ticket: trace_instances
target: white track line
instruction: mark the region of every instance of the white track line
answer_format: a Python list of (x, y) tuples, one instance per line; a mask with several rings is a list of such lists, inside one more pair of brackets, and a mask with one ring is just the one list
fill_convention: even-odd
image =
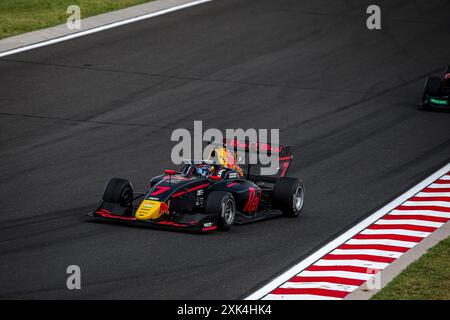
[(410, 225), (421, 226), (438, 228), (444, 224), (439, 222), (434, 222), (419, 220), (411, 220), (401, 219), (397, 220), (387, 219), (381, 219), (374, 223), (376, 225)]
[[(449, 202), (439, 201), (407, 201), (401, 206), (408, 206), (412, 207), (417, 206), (431, 206), (446, 207), (450, 208), (450, 204)], [(414, 208), (410, 208), (413, 210), (414, 210)]]
[[(420, 213), (420, 215), (435, 217), (450, 218), (450, 212), (444, 212), (425, 210), (421, 210)], [(416, 215), (418, 214), (416, 210), (394, 210), (389, 213), (391, 215), (400, 215), (398, 216), (407, 215)]]
[(269, 295), (261, 300), (342, 300), (339, 298), (329, 297), (317, 295), (303, 294), (298, 294), (280, 295), (276, 294), (278, 295)]
[(298, 283), (294, 282), (287, 282), (280, 287), (282, 288), (293, 288), (297, 289), (308, 288), (316, 288), (330, 290), (346, 291), (351, 292), (358, 288), (359, 286), (340, 284), (328, 282), (302, 282)]
[(418, 192), (420, 193), (416, 194), (416, 197), (450, 197), (450, 192), (439, 192), (439, 190), (436, 190), (436, 192)]
[(421, 192), (417, 194), (416, 197), (450, 197), (450, 192)]
[(94, 33), (128, 24), (162, 15), (183, 9), (194, 6), (209, 2), (214, 0), (198, 0), (158, 11), (127, 19), (108, 24), (83, 31), (56, 38), (25, 46), (3, 52), (0, 53), (0, 58), (14, 54), (57, 43), (76, 38)]
[(363, 280), (367, 280), (374, 276), (372, 275), (374, 274), (345, 271), (302, 271), (299, 275), (299, 276), (304, 277), (338, 277), (352, 279)]
[(440, 190), (438, 189), (449, 188), (450, 188), (450, 184), (432, 184), (427, 188), (435, 189), (437, 193)]
[(365, 254), (383, 257), (387, 257), (396, 258), (400, 257), (402, 254), (402, 252), (371, 249), (336, 249), (330, 253), (337, 255), (344, 255), (351, 254), (358, 255)]
[(401, 235), (419, 237), (424, 238), (430, 235), (431, 234), (430, 232), (416, 231), (400, 229), (392, 229), (388, 230), (380, 229), (382, 230), (372, 229), (366, 229), (361, 232), (361, 234), (379, 235), (380, 234), (385, 235), (389, 234), (396, 235)]
[[(314, 253), (274, 279), (247, 297), (246, 300), (252, 300), (261, 299), (290, 279), (334, 249), (348, 240), (403, 203), (439, 178), (447, 174), (450, 170), (450, 162), (448, 164), (403, 194), (380, 209), (338, 237), (324, 246)], [(276, 294), (265, 297), (274, 299), (278, 298)], [(385, 234), (389, 234), (395, 230), (383, 230)], [(348, 259), (344, 262), (348, 265)], [(314, 298), (319, 299), (320, 295)], [(407, 224), (406, 219), (403, 223)], [(289, 297), (294, 299), (296, 297)]]
[(350, 239), (350, 240), (345, 243), (348, 244), (352, 244), (359, 245), (357, 244), (378, 245), (383, 245), (394, 246), (399, 247), (410, 248), (414, 247), (417, 243), (418, 242), (410, 242), (397, 240), (385, 239)]
[(373, 269), (378, 269), (380, 270), (386, 268), (390, 263), (381, 262), (377, 262), (365, 260), (355, 259), (331, 260), (327, 260), (324, 258), (320, 259), (322, 260), (317, 261), (315, 265), (320, 266), (348, 266), (361, 267)]

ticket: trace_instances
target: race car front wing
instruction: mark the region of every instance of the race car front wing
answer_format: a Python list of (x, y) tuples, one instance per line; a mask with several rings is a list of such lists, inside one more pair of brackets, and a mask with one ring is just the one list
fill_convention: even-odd
[(217, 216), (213, 214), (195, 213), (177, 213), (169, 215), (164, 214), (160, 218), (153, 220), (142, 220), (136, 219), (135, 214), (137, 207), (127, 208), (115, 204), (107, 203), (102, 201), (97, 209), (93, 212), (86, 215), (97, 220), (101, 220), (124, 223), (124, 224), (145, 226), (150, 227), (166, 229), (173, 229), (189, 231), (204, 232), (212, 231), (217, 229)]

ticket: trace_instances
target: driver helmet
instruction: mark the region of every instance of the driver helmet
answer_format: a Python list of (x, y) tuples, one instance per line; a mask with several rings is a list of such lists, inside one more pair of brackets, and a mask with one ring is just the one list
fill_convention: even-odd
[(243, 176), (243, 172), (241, 168), (238, 165), (236, 160), (231, 151), (224, 147), (219, 147), (214, 150), (214, 153), (218, 163), (223, 166), (237, 171), (241, 176)]
[(209, 175), (210, 171), (209, 167), (205, 165), (200, 165), (195, 168), (195, 173), (200, 176), (205, 176)]

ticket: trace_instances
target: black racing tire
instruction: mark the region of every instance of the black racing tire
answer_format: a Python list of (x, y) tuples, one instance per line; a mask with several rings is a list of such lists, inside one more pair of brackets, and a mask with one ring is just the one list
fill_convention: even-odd
[(133, 191), (132, 186), (129, 180), (117, 178), (110, 179), (105, 188), (102, 200), (105, 202), (115, 203), (125, 207), (129, 207), (132, 205), (133, 195)]
[(442, 85), (442, 81), (440, 78), (436, 77), (431, 77), (427, 79), (425, 86), (424, 95), (438, 96), (441, 95)]
[(212, 191), (208, 196), (205, 209), (207, 213), (213, 214), (217, 214), (217, 224), (219, 230), (228, 231), (231, 227), (233, 225), (236, 214), (236, 203), (234, 198), (232, 194), (228, 192), (222, 191)]
[(292, 217), (297, 217), (300, 213), (303, 207), (305, 190), (304, 185), (302, 181), (296, 178), (286, 177), (278, 178), (275, 184), (273, 192), (273, 206), (274, 208), (282, 211), (285, 216)]
[(442, 87), (442, 81), (440, 78), (436, 77), (431, 77), (426, 80), (423, 94), (421, 104), (419, 105), (419, 109), (425, 110), (429, 109), (429, 105), (426, 102), (427, 97), (430, 96), (437, 96), (441, 95)]

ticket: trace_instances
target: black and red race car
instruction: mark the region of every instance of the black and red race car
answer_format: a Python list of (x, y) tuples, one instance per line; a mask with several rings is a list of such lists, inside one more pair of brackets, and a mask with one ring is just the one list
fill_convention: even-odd
[[(149, 191), (142, 193), (135, 193), (129, 180), (113, 177), (107, 184), (101, 201), (96, 210), (88, 215), (97, 219), (118, 221), (126, 223), (194, 231), (229, 230), (233, 224), (242, 224), (283, 215), (291, 217), (297, 217), (303, 208), (305, 189), (303, 183), (297, 178), (285, 177), (293, 157), (290, 146), (272, 146), (268, 144), (230, 142), (233, 146), (219, 145), (213, 147), (209, 159), (198, 161), (187, 160), (180, 171), (169, 170), (151, 179)], [(266, 152), (277, 152), (279, 156), (279, 171), (273, 176), (252, 175), (250, 171), (256, 166), (247, 165), (246, 171), (238, 164), (236, 152), (240, 147), (247, 153), (258, 152), (264, 148)]]
[(418, 106), (422, 109), (450, 109), (450, 65), (445, 67), (444, 72), (442, 78), (436, 77), (431, 77), (426, 80), (424, 91), (421, 104)]

